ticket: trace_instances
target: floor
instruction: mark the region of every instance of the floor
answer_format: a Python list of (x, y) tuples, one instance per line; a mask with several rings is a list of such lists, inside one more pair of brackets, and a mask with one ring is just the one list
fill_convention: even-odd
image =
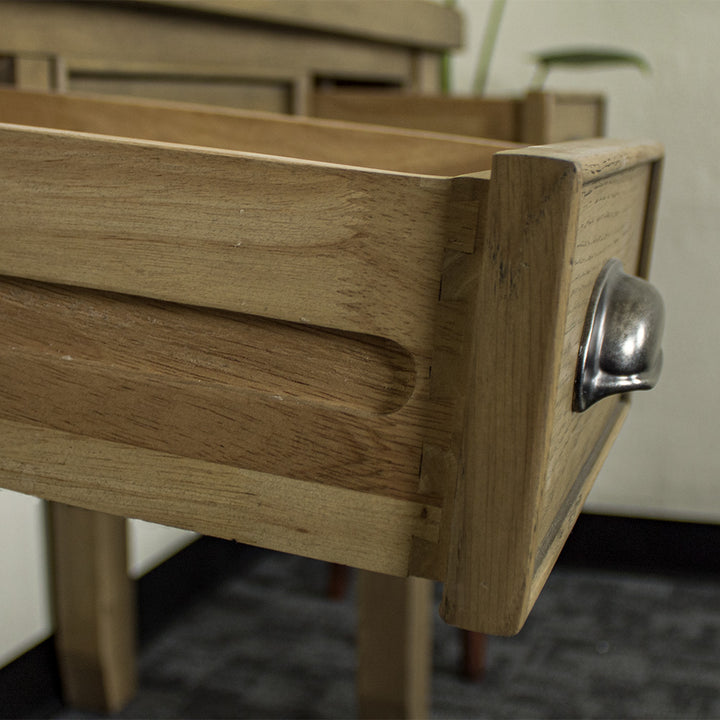
[[(657, 718), (720, 718), (720, 577), (671, 574), (637, 574), (560, 565), (552, 574), (524, 630), (512, 639), (488, 639), (486, 676), (482, 682), (469, 682), (457, 674), (461, 634), (436, 618), (432, 699), (433, 718)], [(155, 638), (145, 644), (140, 660), (141, 690), (133, 701), (117, 718), (352, 718), (356, 711), (354, 692), (354, 594), (352, 584), (343, 600), (329, 600), (325, 594), (329, 569), (322, 563), (269, 552), (259, 554), (237, 575), (232, 574), (180, 614)], [(100, 717), (66, 710), (53, 716), (59, 720)]]

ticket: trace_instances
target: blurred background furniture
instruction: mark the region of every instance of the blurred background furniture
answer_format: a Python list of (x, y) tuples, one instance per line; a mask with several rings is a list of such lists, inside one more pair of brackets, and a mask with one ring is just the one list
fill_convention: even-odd
[(544, 144), (605, 135), (605, 98), (600, 94), (530, 92), (522, 97), (468, 97), (419, 94), (408, 91), (322, 88), (313, 95), (311, 109), (315, 116), (479, 137), (484, 137), (530, 144)]
[(605, 114), (604, 97), (596, 94), (533, 92), (524, 97), (450, 97), (438, 95), (443, 55), (462, 44), (461, 17), (452, 9), (422, 0), (402, 0), (389, 4), (381, 0), (345, 0), (341, 5), (320, 0), (168, 2), (5, 2), (0, 7), (0, 81), (25, 89), (103, 93), (214, 104), (230, 107), (297, 114), (537, 144), (604, 135)]
[(418, 92), (438, 92), (442, 54), (461, 44), (461, 20), (454, 10), (421, 0), (403, 0), (389, 4), (381, 0), (346, 0), (340, 4), (320, 0), (281, 0), (269, 3), (262, 0), (146, 1), (86, 2), (42, 1), (30, 3), (9, 1), (0, 5), (0, 53), (13, 54), (14, 72), (25, 88), (49, 86), (62, 91), (85, 91), (191, 101), (251, 109), (305, 114), (315, 88), (344, 86), (404, 88)]

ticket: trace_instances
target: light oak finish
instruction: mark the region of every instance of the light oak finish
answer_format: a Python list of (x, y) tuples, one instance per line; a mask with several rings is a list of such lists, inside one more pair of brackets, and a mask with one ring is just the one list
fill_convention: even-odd
[[(306, 115), (310, 96), (317, 84), (326, 86), (347, 81), (364, 84), (389, 84), (425, 92), (438, 91), (440, 59), (445, 51), (460, 44), (460, 15), (433, 2), (354, 0), (332, 3), (322, 0), (247, 0), (191, 2), (116, 3), (54, 2), (7, 2), (0, 4), (0, 50), (14, 53), (0, 68), (0, 80), (24, 89), (85, 91), (193, 101)], [(203, 113), (154, 116), (149, 112), (141, 124), (135, 108), (128, 130), (104, 126), (101, 108), (85, 106), (81, 111), (84, 130), (304, 157), (313, 143), (315, 159), (396, 168), (407, 159), (419, 159), (422, 172), (440, 162), (447, 173), (452, 156), (464, 163), (466, 148), (441, 144), (431, 163), (432, 148), (425, 140), (407, 145), (403, 137), (390, 136), (384, 144), (368, 147), (361, 137), (342, 132), (331, 142), (331, 127), (323, 127), (317, 142), (310, 142), (308, 127), (287, 146), (294, 129), (282, 124), (272, 134), (270, 118), (256, 118), (262, 132), (254, 133), (249, 125)], [(384, 559), (373, 549), (372, 565), (390, 572), (406, 573), (412, 544), (426, 541), (425, 527), (405, 533), (405, 523), (396, 524), (397, 504), (381, 502), (372, 508), (375, 542), (387, 531), (386, 547), (407, 546), (404, 556), (393, 551)], [(298, 548), (313, 548), (313, 529), (327, 525), (322, 503), (315, 518), (308, 514), (308, 502), (296, 499), (298, 486), (263, 482), (264, 491), (280, 489), (272, 510), (284, 502), (290, 515), (305, 508), (298, 521)], [(338, 517), (343, 532), (356, 534), (355, 551), (325, 549), (326, 554), (367, 565), (367, 521), (359, 521), (370, 509), (364, 499), (358, 508), (355, 497), (338, 492), (350, 511)], [(354, 365), (369, 368), (372, 386), (381, 387), (398, 375), (391, 366), (398, 349), (383, 341), (376, 350), (392, 353), (379, 364), (357, 351), (365, 345), (353, 339), (345, 367), (336, 368), (346, 377), (355, 378)], [(340, 383), (332, 381), (340, 375), (326, 372), (315, 378), (314, 394), (321, 392), (334, 401), (357, 402), (360, 412), (388, 411), (387, 397), (366, 403), (367, 383), (351, 383), (352, 399)], [(290, 356), (278, 367), (279, 356), (263, 351), (253, 361), (254, 369), (266, 378), (288, 371)], [(101, 469), (88, 456), (74, 467), (75, 476), (92, 485)], [(258, 342), (275, 342), (272, 325), (255, 322), (245, 323), (244, 333), (254, 333)], [(342, 338), (323, 332), (315, 346), (327, 353), (338, 348)], [(307, 399), (304, 376), (297, 372), (295, 386), (300, 401)], [(303, 359), (301, 373), (314, 373), (319, 357)], [(55, 118), (29, 118), (28, 123), (65, 127)], [(300, 332), (296, 349), (304, 350), (314, 333)], [(145, 357), (155, 367), (169, 358), (159, 346), (160, 356)], [(55, 540), (69, 554), (76, 552), (67, 536)], [(209, 362), (231, 365), (216, 352)], [(398, 353), (400, 375), (409, 356)], [(266, 532), (273, 537), (272, 517), (268, 517)], [(489, 152), (485, 158), (476, 158), (482, 167), (489, 165)], [(170, 521), (179, 521), (165, 504)], [(264, 372), (269, 355), (273, 371)], [(105, 301), (96, 292), (91, 301)], [(100, 123), (87, 126), (90, 116)], [(207, 312), (195, 317), (207, 321)], [(232, 507), (242, 512), (243, 502)], [(152, 133), (159, 125), (161, 137)], [(146, 477), (142, 466), (137, 477)], [(334, 387), (325, 391), (326, 380)], [(309, 537), (302, 537), (309, 524)]]
[[(63, 684), (64, 699), (70, 706), (80, 706), (99, 712), (113, 712), (121, 709), (135, 691), (137, 683), (135, 656), (135, 608), (134, 587), (127, 573), (127, 553), (125, 541), (125, 518), (55, 503), (49, 505), (53, 541), (52, 546), (54, 574), (54, 610), (57, 620), (55, 643)], [(72, 553), (66, 551), (68, 547), (74, 548)]]
[[(135, 695), (137, 684), (136, 641), (137, 634), (137, 612), (133, 583), (128, 575), (127, 560), (127, 524), (124, 517), (86, 510), (60, 503), (47, 502), (46, 532), (52, 552), (50, 566), (50, 589), (55, 631), (55, 652), (59, 666), (62, 696), (71, 707), (92, 711), (111, 712), (119, 710)], [(4, 81), (21, 90), (45, 90), (60, 89), (64, 76), (63, 69), (53, 56), (38, 55), (6, 57)]]
[[(444, 580), (446, 620), (480, 632), (512, 633), (521, 626), (568, 532), (625, 412), (626, 400), (610, 398), (581, 415), (571, 412), (572, 379), (584, 314), (594, 281), (607, 258), (620, 257), (631, 272), (646, 268), (661, 149), (652, 143), (598, 141), (496, 152), (497, 143), (314, 121), (268, 120), (267, 146), (285, 127), (289, 145), (307, 136), (307, 160), (284, 158), (218, 148), (145, 139), (148, 103), (106, 103), (8, 92), (0, 96), (0, 121), (23, 119), (0, 127), (3, 213), (0, 252), (3, 316), (0, 474), (3, 486), (91, 509), (142, 518), (384, 573)], [(389, 137), (428, 144), (427, 156), (407, 158), (400, 171), (367, 167), (387, 147)], [(153, 125), (176, 122), (210, 111), (161, 104), (153, 109)], [(327, 162), (334, 147), (343, 164), (353, 143), (364, 143), (363, 167)], [(217, 127), (247, 123), (260, 135), (258, 117), (218, 112)], [(83, 113), (89, 109), (88, 124), (103, 118), (104, 131), (82, 132)], [(60, 127), (29, 127), (56, 118)], [(476, 158), (492, 156), (492, 173)], [(465, 149), (466, 165), (452, 152), (459, 146)]]
[(470, 316), (474, 332), (465, 421), (464, 472), (455, 495), (453, 524), (442, 614), (448, 622), (473, 630), (512, 635), (520, 629), (578, 515), (601, 464), (627, 412), (627, 398), (617, 395), (582, 414), (571, 412), (576, 357), (588, 302), (596, 277), (609, 257), (620, 258), (629, 272), (642, 273), (642, 249), (656, 196), (657, 168), (662, 153), (656, 144), (614, 145), (609, 140), (504, 152), (495, 157), (488, 209), (488, 235), (482, 249), (474, 312)]
[[(136, 100), (132, 101), (74, 94), (54, 96), (52, 103), (41, 93), (0, 90), (4, 122), (180, 144), (256, 153), (399, 172), (447, 176), (474, 172), (479, 168), (489, 168), (494, 152), (514, 147), (513, 143), (485, 139), (474, 141), (449, 135), (381, 128), (368, 128), (355, 123), (287, 117), (259, 111), (238, 111), (183, 103)], [(468, 244), (467, 229), (460, 243)]]
[(312, 97), (311, 113), (316, 117), (372, 123), (378, 125), (419, 129), (532, 144), (544, 144), (604, 136), (605, 104), (602, 95), (532, 92), (521, 98), (508, 98), (445, 96), (384, 90), (333, 89), (318, 90)]
[(359, 716), (363, 718), (410, 718), (421, 720), (429, 715), (432, 662), (432, 631), (431, 612), (433, 600), (433, 583), (421, 578), (397, 578), (370, 572), (362, 572), (358, 580), (357, 652), (358, 656), (357, 688)]
[[(20, 397), (6, 419), (41, 422), (57, 430), (89, 433), (95, 440), (139, 444), (148, 451), (178, 453), (194, 460), (240, 464), (246, 469), (219, 467), (218, 487), (236, 477), (272, 491), (274, 499), (263, 522), (237, 526), (251, 493), (225, 497), (226, 516), (217, 513), (217, 499), (198, 497), (201, 507), (170, 503), (167, 484), (158, 486), (164, 508), (124, 508), (127, 514), (387, 572), (409, 574), (415, 542), (437, 544), (441, 481), (421, 489), (418, 476), (425, 450), (449, 444), (447, 399), (431, 400), (429, 380), (439, 281), (429, 269), (442, 264), (446, 247), (473, 248), (478, 198), (487, 181), (386, 173), (192, 148), (14, 126), (7, 126), (6, 167), (13, 165), (13, 183), (4, 189), (17, 211), (5, 216), (6, 242), (0, 252), (5, 274), (41, 280), (41, 285), (7, 281), (6, 315), (17, 317), (6, 362), (8, 390), (30, 374), (81, 373), (52, 402), (39, 396), (32, 416), (20, 415)], [(134, 122), (141, 137), (146, 120), (142, 105), (105, 102), (6, 92), (3, 119), (65, 126), (84, 115), (116, 136)], [(251, 116), (220, 112), (217, 121), (250, 122), (255, 129), (313, 149), (312, 135), (327, 127), (329, 144), (314, 143), (323, 154), (335, 147), (345, 161), (348, 146), (364, 146), (363, 161), (383, 158), (389, 145), (401, 149), (403, 133), (277, 118), (284, 132)], [(416, 149), (426, 144), (428, 169), (489, 159), (499, 145), (414, 134), (408, 162), (422, 163)], [(77, 309), (78, 291), (57, 283), (124, 294), (81, 291), (97, 335), (68, 330), (68, 320)], [(280, 372), (275, 385), (260, 392), (249, 368), (237, 377), (227, 374), (241, 356), (267, 377)], [(112, 387), (117, 402), (111, 423), (92, 421), (92, 404)], [(140, 355), (128, 362), (117, 356), (117, 331), (132, 332)], [(297, 532), (278, 538), (277, 499), (286, 499)], [(312, 339), (331, 361), (313, 387), (306, 375), (322, 358), (305, 355)], [(178, 123), (185, 117), (182, 108), (157, 106), (152, 123)], [(105, 511), (120, 498), (85, 487), (80, 492)], [(274, 347), (282, 340), (288, 360), (273, 371), (263, 339)], [(301, 503), (278, 473), (313, 483)], [(99, 471), (86, 456), (71, 472), (92, 485)], [(63, 329), (58, 337), (19, 337), (38, 323)], [(204, 349), (214, 325), (227, 338), (225, 348)], [(372, 487), (382, 509), (356, 513)], [(286, 368), (299, 362), (295, 391), (287, 385)], [(164, 346), (179, 324), (188, 328), (179, 344)], [(202, 358), (187, 356), (187, 338), (194, 334)], [(135, 416), (142, 406), (156, 418), (153, 429)], [(139, 473), (126, 481), (147, 489), (154, 481)], [(338, 524), (315, 521), (335, 506)], [(175, 346), (184, 353), (177, 372), (170, 369)], [(266, 422), (267, 432), (249, 435), (246, 427)], [(354, 525), (362, 539), (349, 544), (345, 534)], [(165, 326), (153, 349), (142, 344)], [(63, 187), (63, 200), (47, 193), (48, 187)], [(350, 352), (346, 371), (337, 351)], [(333, 449), (323, 456), (316, 451), (328, 441)], [(135, 215), (134, 230), (127, 236), (127, 220)], [(393, 540), (386, 551), (378, 547), (384, 537)], [(202, 465), (198, 479), (214, 476)], [(146, 197), (158, 198), (149, 214)], [(198, 422), (202, 406), (207, 408), (206, 422)], [(59, 341), (63, 352), (47, 354)], [(139, 296), (163, 301), (153, 306)], [(79, 249), (85, 261), (73, 261)]]

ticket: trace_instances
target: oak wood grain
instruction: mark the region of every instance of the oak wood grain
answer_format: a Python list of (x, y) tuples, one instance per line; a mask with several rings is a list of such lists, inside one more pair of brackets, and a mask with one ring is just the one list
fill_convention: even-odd
[[(55, 100), (24, 94), (18, 102), (30, 122), (50, 122), (34, 114), (39, 108), (78, 122), (101, 106), (100, 124), (61, 129), (4, 124), (0, 129), (0, 190), (4, 203), (0, 240), (1, 390), (0, 476), (5, 487), (86, 508), (154, 521), (380, 572), (445, 580), (444, 615), (448, 621), (479, 632), (512, 633), (523, 623), (628, 409), (623, 398), (610, 398), (580, 416), (569, 406), (580, 332), (593, 282), (607, 259), (619, 257), (630, 272), (646, 273), (662, 150), (655, 143), (597, 141), (511, 150), (495, 154), (491, 174), (481, 165), (458, 176), (378, 169), (169, 142), (183, 126), (169, 105), (137, 102), (137, 124), (126, 102), (115, 127), (127, 136), (108, 136), (114, 104), (69, 98)], [(393, 132), (305, 121), (319, 145), (326, 130), (329, 150), (342, 132), (361, 133), (367, 146), (381, 148)], [(133, 138), (132, 131), (147, 121), (159, 135), (175, 128), (164, 140)], [(213, 115), (209, 110), (187, 108), (188, 134)], [(448, 147), (468, 149), (468, 163), (483, 142), (455, 138)], [(447, 138), (409, 132), (411, 142), (445, 145)], [(218, 128), (235, 126), (241, 114), (219, 113)]]
[(400, 576), (407, 575), (414, 538), (437, 541), (440, 510), (434, 506), (318, 484), (197, 460), (22, 423), (0, 420), (0, 471), (4, 488), (105, 513), (143, 519), (254, 545)]
[(608, 258), (618, 256), (636, 273), (648, 222), (648, 199), (654, 195), (652, 165), (661, 158), (662, 149), (654, 143), (621, 144), (599, 141), (525, 149), (497, 155), (490, 184), (488, 236), (482, 254), (474, 313), (476, 331), (473, 341), (463, 453), (457, 493), (442, 612), (446, 620), (468, 629), (506, 634), (519, 631), (570, 529), (626, 411), (625, 401), (615, 396), (585, 414), (573, 413), (571, 403), (579, 337), (594, 280)]
[(394, 336), (412, 350), (431, 341), (430, 329), (420, 330), (437, 297), (438, 279), (433, 266), (441, 263), (449, 184), (416, 177), (374, 173), (223, 152), (197, 151), (190, 148), (111, 139), (65, 132), (7, 126), (0, 131), (4, 177), (2, 191), (7, 203), (0, 257), (0, 266), (5, 274), (95, 288), (383, 336)]
[(98, 367), (109, 366), (121, 373), (165, 377), (187, 384), (214, 384), (243, 390), (246, 394), (263, 393), (330, 407), (345, 407), (359, 414), (387, 414), (402, 407), (412, 394), (415, 380), (414, 359), (400, 346), (384, 339), (270, 320), (265, 318), (143, 299), (139, 297), (0, 277), (0, 311), (3, 317), (0, 333), (3, 347), (35, 356)]
[(492, 156), (497, 151), (514, 147), (513, 143), (489, 139), (460, 138), (442, 133), (400, 131), (390, 128), (369, 128), (364, 124), (327, 120), (310, 120), (248, 110), (219, 109), (195, 104), (106, 98), (73, 94), (68, 96), (0, 89), (0, 122), (202, 146), (349, 165), (368, 167), (390, 171), (452, 176), (489, 169)]

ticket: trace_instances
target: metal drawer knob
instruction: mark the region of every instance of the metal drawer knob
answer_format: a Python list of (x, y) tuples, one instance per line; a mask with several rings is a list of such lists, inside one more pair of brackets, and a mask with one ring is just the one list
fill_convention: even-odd
[(655, 287), (640, 278), (624, 273), (620, 260), (612, 259), (606, 263), (595, 284), (588, 308), (579, 351), (573, 406), (574, 411), (582, 412), (601, 399), (614, 394), (654, 388), (658, 380), (662, 365), (661, 341), (664, 323), (664, 307), (662, 299)]

